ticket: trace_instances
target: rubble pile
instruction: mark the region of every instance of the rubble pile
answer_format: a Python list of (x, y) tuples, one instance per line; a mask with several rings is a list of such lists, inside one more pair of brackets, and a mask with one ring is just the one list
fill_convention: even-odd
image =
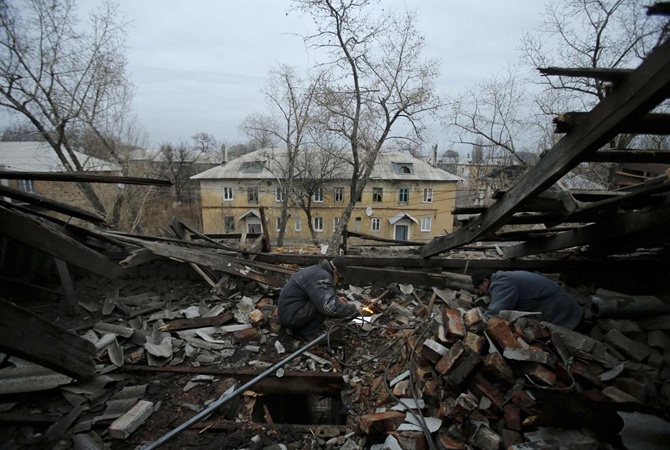
[[(479, 307), (484, 304), (464, 290), (424, 289), (395, 284), (385, 287), (350, 288), (343, 292), (350, 301), (369, 306), (375, 314), (361, 318), (327, 322), (328, 337), (209, 415), (164, 447), (177, 448), (194, 445), (203, 448), (445, 449), (608, 448), (620, 448), (631, 439), (639, 441), (650, 431), (642, 429), (631, 437), (629, 423), (658, 421), (655, 430), (665, 429), (670, 399), (670, 340), (667, 316), (641, 319), (602, 318), (594, 321), (588, 333), (575, 332), (536, 321), (532, 315), (508, 311), (486, 321)], [(109, 283), (81, 282), (80, 287), (92, 300), (82, 304), (89, 313), (84, 324), (72, 328), (95, 345), (97, 352), (96, 378), (90, 382), (74, 382), (69, 377), (41, 374), (41, 384), (49, 377), (50, 383), (12, 401), (2, 394), (0, 404), (7, 426), (2, 448), (140, 448), (161, 437), (260, 373), (270, 369), (307, 344), (279, 327), (276, 316), (277, 289), (256, 283), (222, 297), (190, 279), (154, 285), (142, 279), (133, 284), (126, 280)], [(3, 357), (0, 379), (10, 379), (27, 365), (14, 357)], [(288, 395), (302, 392), (316, 394), (306, 400)], [(271, 394), (279, 395), (280, 407), (272, 409)]]

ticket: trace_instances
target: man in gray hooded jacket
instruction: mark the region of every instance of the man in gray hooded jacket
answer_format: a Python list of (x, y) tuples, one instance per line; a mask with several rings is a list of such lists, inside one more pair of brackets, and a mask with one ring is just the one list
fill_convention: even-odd
[(347, 303), (345, 299), (337, 297), (335, 289), (337, 284), (345, 277), (347, 268), (345, 257), (338, 256), (329, 261), (324, 259), (321, 263), (304, 268), (292, 275), (281, 291), (278, 302), (278, 318), (281, 325), (296, 332), (307, 339), (311, 339), (315, 337), (327, 317), (352, 317), (360, 310), (356, 305)]
[(573, 330), (579, 325), (583, 315), (583, 311), (578, 302), (556, 283), (540, 274), (524, 271), (500, 271), (493, 273), (487, 270), (479, 270), (472, 273), (472, 282), (475, 289), (479, 294), (490, 294), (491, 302), (485, 316), (489, 318), (496, 315), (502, 310), (510, 310), (541, 313), (538, 319)]

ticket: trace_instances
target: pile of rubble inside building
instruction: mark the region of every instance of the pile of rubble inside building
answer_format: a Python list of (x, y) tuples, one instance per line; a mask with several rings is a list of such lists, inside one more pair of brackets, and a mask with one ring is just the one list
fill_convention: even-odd
[[(580, 333), (535, 320), (532, 314), (507, 311), (486, 321), (483, 315), (488, 298), (475, 296), (468, 276), (452, 272), (425, 272), (431, 282), (351, 283), (339, 292), (350, 301), (367, 307), (370, 312), (352, 319), (329, 320), (318, 338), (308, 342), (280, 327), (275, 309), (282, 283), (300, 266), (265, 263), (210, 248), (193, 250), (194, 242), (168, 242), (118, 235), (113, 240), (133, 243), (122, 264), (128, 273), (112, 280), (87, 272), (73, 278), (77, 301), (71, 304), (55, 278), (53, 291), (26, 283), (4, 283), (3, 318), (3, 349), (10, 347), (0, 366), (0, 420), (3, 424), (2, 448), (113, 449), (159, 448), (276, 449), (403, 449), (668, 448), (670, 436), (670, 331), (670, 307), (665, 299), (647, 295), (631, 296), (587, 285), (567, 287), (588, 313), (590, 330)], [(324, 256), (298, 250), (270, 255), (290, 261), (291, 256), (317, 262)], [(365, 273), (364, 256), (348, 257), (351, 272)], [(503, 265), (493, 252), (487, 262)], [(25, 354), (45, 364), (27, 362)], [(400, 272), (388, 267), (384, 271), (398, 276)]]

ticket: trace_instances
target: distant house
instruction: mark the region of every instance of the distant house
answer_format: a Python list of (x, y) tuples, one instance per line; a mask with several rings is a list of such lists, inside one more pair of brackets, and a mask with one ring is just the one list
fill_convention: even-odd
[[(429, 241), (432, 237), (452, 231), (453, 221), (451, 211), (455, 204), (457, 184), (460, 178), (404, 153), (381, 153), (376, 161), (372, 175), (352, 213), (348, 228), (353, 231), (388, 239)], [(200, 182), (203, 228), (207, 234), (253, 232), (263, 231), (258, 208), (264, 207), (271, 229), (267, 231), (271, 238), (276, 236), (280, 220), (284, 178), (281, 168), (286, 166), (286, 152), (279, 149), (261, 149), (191, 177)], [(324, 240), (330, 237), (337, 226), (342, 212), (349, 200), (350, 166), (342, 156), (337, 173), (328, 179), (314, 192), (310, 209), (314, 228)], [(290, 216), (285, 236), (286, 241), (308, 242), (311, 238), (304, 211), (294, 206), (289, 209)]]
[[(2, 171), (39, 172), (66, 172), (65, 168), (50, 145), (45, 142), (33, 141), (29, 142), (0, 142), (0, 183), (5, 186), (31, 193), (72, 205), (90, 209), (90, 205), (75, 183), (35, 180), (10, 180), (2, 179)], [(118, 165), (74, 151), (76, 156), (87, 172), (111, 175), (119, 175), (121, 170)], [(104, 191), (104, 187), (94, 185), (94, 189)]]

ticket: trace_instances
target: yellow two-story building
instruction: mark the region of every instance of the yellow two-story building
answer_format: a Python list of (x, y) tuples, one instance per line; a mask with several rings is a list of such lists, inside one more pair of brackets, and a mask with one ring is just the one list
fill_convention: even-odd
[[(407, 154), (394, 152), (379, 154), (372, 175), (352, 212), (348, 230), (388, 239), (420, 241), (428, 241), (435, 236), (451, 232), (453, 227), (452, 210), (455, 204), (457, 185), (460, 178)], [(200, 183), (202, 206), (203, 231), (208, 234), (243, 233), (265, 232), (274, 240), (278, 234), (285, 183), (282, 170), (286, 166), (286, 152), (279, 149), (260, 149), (191, 177)], [(314, 229), (323, 242), (330, 238), (338, 225), (341, 214), (349, 199), (349, 178), (346, 160), (344, 156), (334, 175), (324, 181), (312, 194), (310, 210)], [(290, 215), (285, 232), (285, 242), (306, 243), (312, 241), (304, 210), (293, 205), (288, 210)], [(259, 210), (263, 206), (270, 230), (263, 230)]]

